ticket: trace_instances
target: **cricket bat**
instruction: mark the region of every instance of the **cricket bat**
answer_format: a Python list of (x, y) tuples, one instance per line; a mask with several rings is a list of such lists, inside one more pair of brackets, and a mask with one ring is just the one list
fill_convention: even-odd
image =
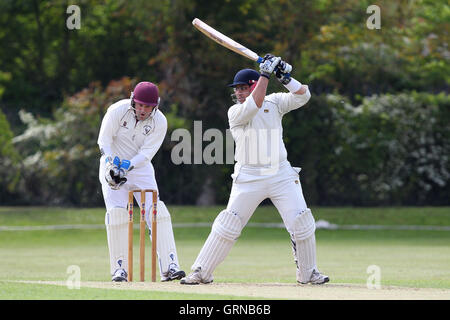
[(196, 17), (192, 22), (192, 23), (196, 28), (208, 37), (216, 42), (221, 45), (241, 55), (259, 63), (263, 62), (263, 58), (251, 50), (240, 44), (223, 34), (208, 25)]

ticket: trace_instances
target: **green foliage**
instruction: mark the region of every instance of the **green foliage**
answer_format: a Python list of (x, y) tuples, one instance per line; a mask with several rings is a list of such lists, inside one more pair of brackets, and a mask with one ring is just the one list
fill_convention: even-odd
[(412, 92), (393, 95), (376, 95), (364, 98), (360, 105), (354, 107), (344, 97), (337, 95), (329, 95), (312, 98), (303, 112), (294, 112), (286, 117), (285, 122), (286, 141), (291, 162), (299, 161), (304, 167), (302, 176), (307, 199), (314, 203), (333, 205), (342, 203), (360, 205), (407, 204), (447, 204), (450, 188), (450, 160), (450, 130), (448, 126), (450, 114), (450, 99), (448, 95), (437, 95)]
[(0, 164), (1, 162), (0, 170), (0, 174), (2, 183), (0, 186), (0, 200), (3, 204), (14, 192), (16, 190), (16, 186), (18, 182), (20, 171), (18, 165), (20, 160), (20, 156), (14, 147), (12, 143), (13, 134), (11, 130), (8, 122), (3, 112), (0, 109)]

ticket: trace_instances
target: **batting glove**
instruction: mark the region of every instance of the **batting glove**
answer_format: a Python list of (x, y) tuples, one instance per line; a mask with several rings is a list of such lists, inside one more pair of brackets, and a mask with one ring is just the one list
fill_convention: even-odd
[(266, 54), (264, 58), (263, 57), (263, 61), (260, 65), (260, 74), (268, 79), (270, 79), (270, 75), (272, 74), (279, 63), (280, 63), (281, 59), (280, 57), (274, 57), (274, 56), (270, 54)]
[(284, 85), (287, 85), (291, 80), (291, 76), (290, 74), (292, 70), (292, 66), (284, 61), (280, 61), (275, 71), (275, 75), (278, 80)]

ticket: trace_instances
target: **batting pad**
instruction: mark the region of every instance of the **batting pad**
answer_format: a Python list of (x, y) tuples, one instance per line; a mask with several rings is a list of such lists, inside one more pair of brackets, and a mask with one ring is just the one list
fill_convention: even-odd
[[(170, 214), (164, 202), (158, 199), (157, 206), (157, 214), (156, 218), (157, 224), (157, 252), (160, 271), (161, 276), (169, 270), (169, 267), (174, 267), (179, 268), (179, 266), (176, 248)], [(152, 212), (150, 211), (147, 216), (147, 224), (149, 227), (150, 240), (151, 240), (151, 226)]]
[(197, 258), (192, 267), (192, 271), (200, 267), (201, 267), (203, 277), (206, 278), (210, 276), (218, 265), (223, 261), (240, 235), (243, 227), (240, 218), (234, 213), (223, 210), (217, 217), (214, 222), (210, 233)]
[(293, 247), (297, 264), (297, 281), (302, 282), (308, 282), (314, 269), (316, 269), (316, 255), (315, 230), (315, 221), (309, 208), (297, 215), (294, 222)]
[(110, 259), (110, 266), (111, 276), (119, 268), (123, 268), (128, 272), (127, 268), (128, 266), (128, 231), (127, 227), (128, 217), (128, 211), (124, 208), (113, 208), (106, 212), (105, 221)]

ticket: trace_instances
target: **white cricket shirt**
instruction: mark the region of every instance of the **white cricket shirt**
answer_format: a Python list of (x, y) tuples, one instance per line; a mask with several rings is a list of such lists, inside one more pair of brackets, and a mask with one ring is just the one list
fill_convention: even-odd
[(261, 108), (257, 107), (252, 95), (247, 98), (243, 104), (236, 104), (229, 108), (228, 115), (230, 130), (235, 141), (236, 146), (235, 153), (235, 174), (238, 174), (242, 167), (251, 169), (277, 167), (285, 161), (287, 161), (287, 152), (283, 140), (282, 118), (285, 114), (306, 104), (311, 96), (308, 88), (306, 93), (302, 95), (290, 93), (274, 93), (266, 96)]
[(167, 131), (167, 119), (161, 111), (157, 110), (154, 116), (143, 121), (137, 121), (134, 111), (131, 107), (131, 99), (123, 99), (111, 105), (108, 109), (102, 121), (98, 139), (99, 147), (107, 152), (110, 150), (111, 154), (107, 154), (113, 157), (118, 156), (121, 160), (126, 159), (131, 161), (131, 165), (137, 168), (141, 167), (149, 163), (161, 146)]

